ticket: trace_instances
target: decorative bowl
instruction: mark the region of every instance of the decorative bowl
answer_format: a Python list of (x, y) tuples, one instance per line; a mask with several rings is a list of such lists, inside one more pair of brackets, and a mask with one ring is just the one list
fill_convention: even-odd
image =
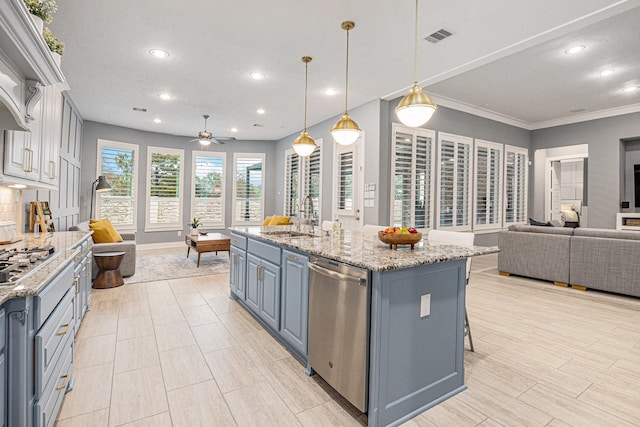
[(422, 240), (422, 233), (418, 232), (417, 233), (403, 234), (386, 234), (382, 231), (378, 231), (378, 236), (379, 240), (387, 244), (389, 244), (391, 249), (397, 250), (397, 245), (411, 245), (411, 249), (413, 249), (415, 244)]

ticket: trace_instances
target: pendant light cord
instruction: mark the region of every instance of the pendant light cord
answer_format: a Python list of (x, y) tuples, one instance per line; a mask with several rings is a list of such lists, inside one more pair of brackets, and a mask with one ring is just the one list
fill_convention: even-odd
[(345, 87), (345, 113), (347, 113), (348, 109), (348, 87), (349, 65), (349, 33), (350, 29), (346, 30), (347, 34), (347, 38), (346, 57), (346, 66)]
[(416, 0), (415, 11), (415, 27), (414, 50), (414, 83), (417, 84), (417, 71), (418, 67), (417, 64), (418, 42), (418, 0)]
[(307, 120), (307, 98), (308, 78), (308, 62), (309, 61), (305, 62), (305, 90), (304, 111), (304, 128), (305, 132), (307, 130), (306, 126)]

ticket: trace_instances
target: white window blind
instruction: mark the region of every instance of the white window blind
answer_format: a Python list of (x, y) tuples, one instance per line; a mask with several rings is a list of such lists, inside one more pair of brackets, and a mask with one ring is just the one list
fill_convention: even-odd
[(321, 198), (321, 167), (322, 145), (322, 138), (316, 141), (317, 146), (313, 153), (304, 161), (302, 179), (303, 195), (309, 195), (313, 202), (314, 206), (314, 213), (316, 224), (320, 224)]
[(198, 218), (201, 222), (203, 227), (225, 227), (225, 208), (224, 204), (225, 196), (225, 175), (226, 153), (222, 153), (201, 151), (194, 151), (192, 155), (193, 163), (192, 169), (193, 173), (192, 181), (194, 186), (193, 190), (192, 207), (192, 218)]
[(472, 152), (473, 138), (443, 133), (438, 134), (439, 149), (440, 183), (439, 181), (438, 210), (439, 215), (438, 222), (438, 228), (450, 228), (460, 230), (471, 230), (472, 198)]
[(345, 151), (338, 153), (338, 166), (337, 181), (336, 202), (337, 210), (344, 214), (353, 212), (354, 182), (354, 151), (350, 150), (345, 150)]
[(523, 223), (527, 223), (527, 196), (528, 174), (528, 150), (522, 148), (505, 145), (504, 179), (505, 179), (505, 205), (504, 220), (505, 224)]
[(300, 156), (293, 151), (293, 148), (285, 151), (285, 178), (284, 201), (284, 215), (289, 216), (297, 216), (298, 212), (300, 197), (299, 199), (300, 169), (299, 165), (301, 160)]
[(234, 153), (234, 189), (233, 222), (237, 224), (262, 224), (264, 213), (264, 163), (265, 155), (262, 153)]
[(102, 140), (98, 140), (98, 156), (97, 175), (104, 175), (111, 186), (112, 190), (108, 192), (95, 193), (97, 218), (108, 218), (120, 230), (136, 230), (137, 194), (138, 146), (133, 144)]
[(475, 196), (474, 217), (474, 229), (481, 229), (498, 228), (502, 226), (502, 193), (503, 145), (491, 142), (475, 139), (475, 175), (474, 192)]
[(184, 150), (156, 147), (148, 147), (147, 172), (147, 208), (145, 230), (166, 230), (183, 229), (183, 197), (182, 192), (183, 184)]
[(428, 229), (433, 227), (432, 217), (434, 196), (434, 172), (433, 163), (435, 132), (423, 129), (414, 129), (395, 124), (393, 124), (393, 153), (392, 170), (393, 184), (392, 191), (391, 224), (398, 226), (411, 226), (421, 229)]

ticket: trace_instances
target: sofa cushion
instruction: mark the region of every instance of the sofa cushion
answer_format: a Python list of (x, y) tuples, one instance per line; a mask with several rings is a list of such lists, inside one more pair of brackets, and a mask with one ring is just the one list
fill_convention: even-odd
[(285, 225), (289, 225), (290, 223), (290, 216), (285, 216), (273, 215), (269, 223), (269, 226)]
[(573, 235), (574, 231), (574, 228), (554, 227), (544, 227), (521, 224), (517, 225), (513, 225), (509, 227), (510, 231), (522, 232), (541, 233), (547, 234), (568, 235)]
[(120, 234), (117, 232), (108, 218), (101, 220), (90, 220), (89, 224), (89, 228), (94, 232), (92, 236), (95, 243), (115, 243), (122, 242), (123, 240)]
[(529, 218), (529, 224), (533, 226), (544, 226), (551, 227), (554, 225), (550, 222), (544, 222), (538, 221), (532, 218)]
[(636, 240), (640, 240), (640, 232), (628, 230), (627, 231), (621, 230), (602, 229), (590, 228), (578, 228), (580, 229), (575, 229), (574, 234), (576, 236), (593, 237), (606, 238), (617, 239)]
[(262, 226), (267, 226), (269, 225), (272, 218), (272, 216), (267, 216), (264, 220), (262, 224)]

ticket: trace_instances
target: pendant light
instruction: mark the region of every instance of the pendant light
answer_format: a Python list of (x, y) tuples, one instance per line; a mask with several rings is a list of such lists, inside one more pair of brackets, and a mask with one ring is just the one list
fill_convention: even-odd
[(349, 49), (349, 31), (354, 28), (355, 23), (351, 21), (346, 21), (341, 24), (341, 28), (347, 31), (346, 67), (345, 90), (345, 111), (340, 120), (334, 125), (330, 131), (334, 139), (338, 144), (345, 145), (349, 145), (355, 142), (360, 135), (360, 129), (355, 121), (351, 119), (348, 113), (348, 93)]
[(414, 56), (414, 83), (408, 94), (402, 99), (396, 108), (395, 111), (400, 121), (407, 126), (412, 127), (418, 127), (428, 122), (431, 117), (438, 107), (422, 89), (417, 82), (417, 61), (418, 39), (418, 0), (416, 0), (415, 13), (415, 33)]
[(302, 57), (302, 62), (305, 63), (305, 90), (304, 113), (304, 128), (300, 136), (295, 139), (292, 146), (295, 152), (300, 156), (308, 156), (312, 154), (316, 147), (315, 141), (308, 135), (306, 126), (307, 122), (307, 99), (308, 77), (308, 63), (311, 62), (312, 58), (308, 56)]

